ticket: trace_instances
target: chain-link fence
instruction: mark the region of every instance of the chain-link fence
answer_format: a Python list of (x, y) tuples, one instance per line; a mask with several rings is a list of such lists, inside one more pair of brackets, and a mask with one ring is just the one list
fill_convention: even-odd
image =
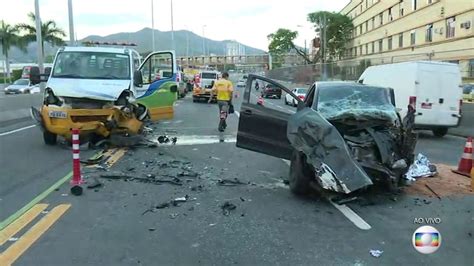
[[(474, 80), (474, 48), (470, 49), (445, 51), (434, 53), (423, 53), (385, 57), (380, 57), (372, 56), (365, 59), (355, 59), (343, 60), (327, 63), (320, 63), (308, 65), (289, 66), (273, 69), (266, 72), (266, 76), (277, 80), (289, 82), (297, 84), (310, 84), (316, 81), (326, 81), (343, 80), (352, 81), (357, 80), (364, 71), (370, 66), (375, 65), (424, 60), (431, 61), (441, 61), (459, 64), (461, 75), (464, 80)], [(460, 54), (463, 54), (462, 59), (455, 59), (460, 58)], [(468, 56), (472, 54), (472, 58)]]

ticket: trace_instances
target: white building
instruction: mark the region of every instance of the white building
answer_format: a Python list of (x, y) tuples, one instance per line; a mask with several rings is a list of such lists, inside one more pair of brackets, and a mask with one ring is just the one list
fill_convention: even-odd
[(233, 42), (228, 42), (226, 45), (226, 55), (229, 56), (245, 55), (245, 47), (241, 44), (235, 41), (231, 41)]

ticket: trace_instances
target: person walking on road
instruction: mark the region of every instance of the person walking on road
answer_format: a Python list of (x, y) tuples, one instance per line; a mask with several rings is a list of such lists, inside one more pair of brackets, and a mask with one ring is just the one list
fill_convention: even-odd
[(226, 72), (224, 72), (221, 78), (215, 82), (212, 88), (211, 95), (209, 101), (210, 104), (215, 94), (217, 97), (217, 101), (219, 108), (219, 116), (220, 120), (218, 129), (222, 132), (226, 127), (226, 120), (229, 109), (229, 107), (231, 104), (233, 93), (233, 85), (229, 78), (229, 74)]

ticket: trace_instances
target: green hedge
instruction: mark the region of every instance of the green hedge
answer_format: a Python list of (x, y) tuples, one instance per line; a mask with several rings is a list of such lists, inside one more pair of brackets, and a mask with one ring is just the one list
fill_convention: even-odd
[(12, 74), (11, 77), (13, 81), (14, 81), (21, 78), (22, 73), (22, 69), (18, 69), (16, 70), (12, 70)]

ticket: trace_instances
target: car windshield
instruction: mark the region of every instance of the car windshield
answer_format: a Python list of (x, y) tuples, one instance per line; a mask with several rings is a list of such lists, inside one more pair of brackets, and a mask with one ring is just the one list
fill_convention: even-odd
[(201, 72), (201, 78), (204, 79), (217, 79), (217, 74), (215, 73), (207, 73), (203, 72), (202, 74)]
[(129, 55), (124, 54), (97, 52), (61, 52), (57, 56), (53, 71), (52, 77), (63, 78), (90, 79), (129, 79), (131, 75), (130, 76)]
[(391, 104), (389, 90), (385, 88), (368, 86), (352, 85), (331, 85), (318, 88), (319, 92), (317, 100), (317, 110), (327, 119), (336, 120), (350, 117), (363, 120), (370, 119), (396, 120), (397, 118), (395, 107)]
[(21, 79), (17, 80), (12, 84), (17, 85), (27, 85), (29, 84), (29, 80), (25, 79)]
[(299, 94), (306, 94), (308, 90), (309, 89), (303, 88), (299, 88), (295, 91)]

